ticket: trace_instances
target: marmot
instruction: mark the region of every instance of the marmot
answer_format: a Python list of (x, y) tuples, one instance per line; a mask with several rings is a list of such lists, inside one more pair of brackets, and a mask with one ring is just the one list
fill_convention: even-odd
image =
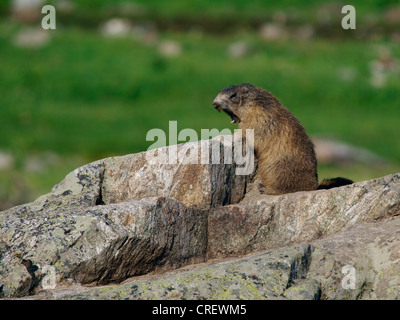
[(268, 91), (250, 84), (245, 83), (238, 85), (233, 85), (221, 90), (213, 102), (213, 106), (220, 112), (223, 111), (231, 117), (232, 123), (237, 123), (243, 134), (246, 129), (254, 129), (254, 145), (255, 155), (258, 159), (259, 174), (266, 194), (276, 195), (300, 191), (306, 191), (334, 187), (351, 183), (353, 181), (342, 178), (326, 180), (318, 186), (317, 162), (313, 144), (300, 123), (286, 107), (282, 106), (276, 97)]

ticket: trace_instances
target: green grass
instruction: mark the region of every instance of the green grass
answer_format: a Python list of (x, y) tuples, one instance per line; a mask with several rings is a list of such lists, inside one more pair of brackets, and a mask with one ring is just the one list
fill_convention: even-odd
[[(400, 73), (389, 74), (387, 85), (381, 88), (373, 88), (370, 83), (370, 62), (378, 57), (378, 47), (384, 46), (390, 49), (394, 56), (400, 57), (400, 47), (392, 42), (381, 40), (376, 42), (323, 40), (303, 41), (294, 40), (271, 43), (262, 42), (255, 34), (245, 32), (227, 36), (215, 36), (187, 33), (161, 33), (161, 39), (172, 39), (180, 42), (184, 50), (181, 56), (170, 58), (160, 56), (156, 46), (145, 46), (129, 38), (113, 39), (103, 37), (96, 31), (87, 31), (71, 28), (53, 30), (50, 44), (40, 49), (22, 49), (11, 45), (12, 39), (18, 29), (17, 25), (11, 33), (9, 24), (3, 23), (0, 27), (0, 86), (0, 150), (7, 150), (17, 158), (15, 168), (8, 173), (0, 172), (0, 183), (6, 196), (11, 194), (13, 177), (19, 176), (32, 191), (28, 199), (47, 191), (74, 167), (96, 159), (146, 150), (154, 142), (146, 141), (146, 133), (153, 128), (168, 130), (168, 120), (178, 120), (178, 130), (191, 127), (200, 133), (200, 129), (223, 128), (235, 129), (227, 117), (214, 111), (211, 102), (220, 89), (235, 83), (249, 82), (267, 89), (275, 94), (301, 121), (310, 135), (329, 134), (336, 138), (368, 149), (390, 160), (393, 164), (390, 168), (375, 170), (364, 167), (343, 169), (349, 176), (353, 172), (356, 180), (369, 179), (400, 169), (400, 125)], [(61, 155), (62, 161), (41, 173), (25, 173), (23, 165), (24, 159), (32, 154), (39, 154), (49, 150)], [(252, 49), (251, 54), (239, 59), (228, 58), (227, 47), (238, 40), (247, 42)], [(354, 79), (346, 81), (340, 78), (342, 68), (353, 68)], [(321, 167), (320, 178), (336, 175), (337, 168)]]
[[(0, 39), (2, 63), (0, 67), (0, 86), (3, 90), (0, 123), (2, 130), (0, 148), (36, 151), (52, 150), (64, 154), (80, 153), (90, 158), (143, 150), (149, 145), (145, 140), (145, 133), (153, 127), (168, 128), (168, 120), (178, 120), (179, 128), (234, 128), (225, 117), (213, 112), (211, 101), (220, 89), (234, 83), (249, 82), (270, 90), (300, 119), (310, 134), (333, 132), (337, 138), (365, 147), (393, 160), (400, 159), (399, 129), (398, 125), (400, 74), (391, 75), (385, 88), (373, 88), (369, 82), (369, 62), (376, 58), (378, 43), (317, 41), (313, 42), (286, 42), (267, 44), (248, 34), (231, 38), (194, 38), (189, 35), (175, 34), (162, 37), (180, 41), (183, 45), (184, 55), (174, 58), (162, 58), (154, 47), (146, 47), (127, 39), (106, 39), (95, 33), (71, 31), (57, 31), (50, 45), (40, 50), (25, 50), (8, 45), (9, 39)], [(245, 58), (229, 59), (225, 50), (230, 43), (240, 39), (247, 41), (253, 46), (253, 53)], [(343, 81), (338, 75), (340, 68), (352, 67), (356, 75), (353, 81)], [(400, 55), (398, 46), (387, 44), (396, 55)]]

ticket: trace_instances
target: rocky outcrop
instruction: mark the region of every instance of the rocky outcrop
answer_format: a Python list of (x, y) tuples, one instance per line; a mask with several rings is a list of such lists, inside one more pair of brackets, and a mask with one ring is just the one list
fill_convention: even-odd
[(325, 237), (337, 233), (345, 228), (359, 223), (382, 220), (400, 214), (400, 174), (395, 174), (378, 179), (356, 183), (339, 188), (310, 192), (300, 192), (279, 196), (251, 195), (251, 189), (241, 203), (220, 207), (210, 210), (209, 219), (209, 234), (208, 257), (215, 257), (236, 254), (245, 254), (256, 250), (279, 247), (295, 243), (300, 243)]
[[(260, 192), (256, 176), (241, 176), (236, 174), (237, 163), (213, 163), (212, 158), (218, 153), (222, 154), (227, 146), (220, 137), (207, 141), (185, 144), (126, 156), (103, 159), (74, 170), (48, 194), (31, 203), (0, 212), (0, 292), (3, 297), (20, 297), (31, 295), (35, 297), (75, 299), (94, 298), (120, 299), (165, 298), (171, 299), (226, 298), (346, 299), (365, 298), (397, 298), (399, 294), (399, 253), (400, 173), (335, 189), (296, 193), (279, 196), (267, 196)], [(355, 288), (344, 290), (342, 268), (348, 264), (356, 274)], [(155, 160), (155, 155), (167, 155), (173, 147), (180, 160), (176, 164)], [(134, 276), (150, 274), (149, 278), (137, 280)], [(217, 263), (215, 259), (236, 259)], [(87, 288), (88, 284), (103, 287)], [(205, 154), (211, 161), (204, 161)], [(129, 280), (127, 284), (117, 284)]]
[(400, 216), (380, 222), (360, 224), (347, 228), (343, 231), (323, 239), (299, 245), (295, 245), (254, 254), (249, 256), (199, 267), (193, 270), (182, 270), (161, 277), (153, 276), (144, 279), (134, 280), (125, 284), (88, 289), (80, 287), (71, 288), (67, 291), (57, 290), (51, 293), (43, 294), (37, 298), (76, 299), (295, 299), (299, 300), (322, 299), (400, 299)]
[[(238, 202), (244, 197), (247, 179), (246, 175), (236, 175), (236, 164), (226, 158), (225, 147), (229, 147), (231, 141), (224, 139), (220, 136), (211, 140), (181, 144), (176, 146), (166, 147), (127, 156), (111, 158), (103, 161), (103, 168), (101, 188), (102, 204), (118, 203), (135, 199), (140, 199), (149, 197), (162, 196), (175, 199), (188, 206), (195, 206), (206, 209), (217, 206)], [(224, 162), (231, 162), (229, 165)]]

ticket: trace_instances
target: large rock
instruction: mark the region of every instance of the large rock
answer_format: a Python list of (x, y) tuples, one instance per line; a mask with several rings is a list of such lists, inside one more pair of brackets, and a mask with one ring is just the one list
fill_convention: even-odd
[[(206, 257), (208, 212), (204, 209), (219, 205), (238, 202), (244, 196), (246, 185), (246, 176), (235, 177), (236, 164), (212, 163), (213, 155), (219, 152), (224, 155), (225, 142), (219, 137), (211, 140), (184, 144), (174, 147), (157, 149), (161, 153), (175, 147), (178, 155), (184, 151), (186, 163), (171, 164), (153, 156), (154, 151), (100, 160), (77, 169), (72, 172), (48, 194), (31, 203), (10, 209), (0, 214), (0, 293), (5, 296), (20, 296), (35, 293), (51, 265), (54, 269), (57, 284), (75, 281), (84, 284), (92, 283), (99, 284), (122, 281), (129, 277), (154, 271), (175, 268), (188, 264), (203, 261)], [(200, 148), (206, 149), (210, 164), (202, 164)]]
[(342, 230), (346, 227), (363, 222), (382, 220), (400, 213), (400, 174), (394, 174), (377, 179), (357, 183), (339, 188), (309, 192), (300, 192), (278, 196), (252, 194), (252, 189), (241, 203), (221, 207), (211, 208), (209, 216), (209, 234), (208, 257), (243, 254), (257, 250), (271, 248), (318, 239), (335, 233)]
[(299, 245), (295, 245), (254, 254), (250, 256), (221, 262), (199, 267), (192, 270), (182, 270), (160, 277), (152, 276), (145, 279), (132, 280), (126, 284), (88, 289), (77, 287), (66, 290), (56, 290), (50, 293), (45, 293), (35, 298), (78, 299), (242, 299), (400, 299), (400, 216), (384, 221), (354, 225), (336, 234), (323, 239)]
[[(195, 151), (204, 148), (211, 159), (217, 152), (224, 151), (227, 145), (218, 138), (198, 143), (189, 143), (126, 156), (103, 159), (74, 170), (48, 194), (31, 203), (0, 212), (0, 292), (3, 297), (18, 297), (48, 292), (48, 297), (97, 298), (106, 297), (102, 288), (87, 290), (82, 285), (101, 285), (121, 282), (138, 275), (156, 274), (199, 263), (210, 264), (213, 260), (244, 255), (267, 249), (274, 250), (222, 264), (208, 265), (192, 271), (182, 271), (167, 277), (167, 283), (155, 276), (149, 280), (134, 281), (127, 297), (134, 299), (157, 297), (164, 298), (307, 298), (389, 298), (398, 296), (398, 243), (399, 221), (396, 217), (400, 212), (400, 175), (396, 174), (335, 189), (296, 193), (279, 196), (268, 196), (260, 193), (257, 176), (240, 176), (236, 174), (237, 165), (199, 161), (203, 155)], [(357, 270), (356, 285), (358, 291), (340, 291), (338, 285), (343, 264), (350, 264)], [(171, 164), (154, 157), (155, 153), (168, 154), (172, 147), (184, 161)], [(107, 298), (123, 298), (126, 287), (116, 286)], [(62, 295), (58, 292), (60, 288), (72, 289), (76, 292)]]
[[(142, 274), (155, 270), (179, 267), (188, 263), (196, 263), (204, 260), (207, 238), (207, 216), (205, 212), (189, 208), (174, 200), (158, 197), (99, 207), (65, 210), (48, 214), (23, 210), (16, 212), (9, 211), (2, 215), (2, 252), (0, 269), (2, 277), (3, 293), (7, 295), (24, 295), (32, 292), (41, 280), (43, 267), (47, 265), (54, 266), (57, 277), (57, 283), (66, 281), (71, 278), (83, 284), (93, 283), (98, 284), (124, 280), (128, 277)], [(30, 265), (22, 264), (26, 260)]]
[(189, 206), (196, 206), (207, 209), (214, 206), (224, 205), (238, 202), (244, 197), (247, 179), (246, 175), (236, 175), (237, 167), (232, 156), (232, 164), (225, 164), (225, 148), (229, 148), (231, 141), (219, 136), (213, 139), (181, 144), (126, 156), (111, 158), (104, 161), (104, 177), (102, 181), (102, 200), (104, 204), (121, 202), (130, 200), (156, 196), (163, 196), (175, 199)]

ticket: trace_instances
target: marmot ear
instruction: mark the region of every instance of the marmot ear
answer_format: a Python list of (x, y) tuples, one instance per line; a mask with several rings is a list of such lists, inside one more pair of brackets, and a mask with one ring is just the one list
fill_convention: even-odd
[(240, 86), (242, 86), (242, 93), (244, 94), (248, 94), (250, 90), (249, 84), (245, 83), (244, 83)]

